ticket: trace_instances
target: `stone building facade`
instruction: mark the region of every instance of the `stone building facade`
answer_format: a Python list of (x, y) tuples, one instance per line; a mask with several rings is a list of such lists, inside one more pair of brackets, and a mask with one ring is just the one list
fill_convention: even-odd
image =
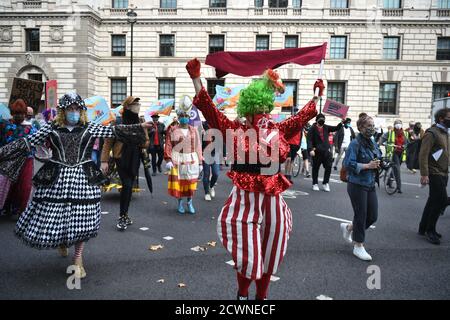
[[(450, 0), (292, 0), (282, 1), (227, 0), (167, 0), (44, 0), (40, 1), (0, 0), (0, 102), (8, 102), (13, 77), (20, 77), (46, 80), (57, 79), (59, 95), (73, 89), (85, 97), (96, 95), (104, 96), (111, 104), (118, 104), (122, 97), (130, 93), (130, 66), (131, 26), (127, 19), (127, 7), (133, 7), (138, 19), (133, 28), (133, 95), (139, 96), (145, 104), (160, 98), (174, 97), (177, 101), (183, 94), (193, 95), (192, 85), (184, 67), (187, 60), (198, 56), (202, 61), (211, 50), (252, 51), (256, 49), (279, 49), (295, 46), (313, 46), (328, 42), (328, 46), (323, 77), (326, 81), (327, 96), (350, 105), (350, 117), (354, 118), (363, 111), (386, 119), (388, 125), (398, 118), (407, 121), (414, 120), (428, 123), (433, 99), (445, 95), (450, 88)], [(296, 102), (302, 106), (312, 95), (312, 86), (318, 75), (319, 66), (286, 65), (278, 69), (282, 79), (295, 88)], [(228, 74), (224, 80), (226, 85), (245, 84), (250, 80)], [(202, 73), (212, 89), (216, 83), (213, 69), (205, 66)]]

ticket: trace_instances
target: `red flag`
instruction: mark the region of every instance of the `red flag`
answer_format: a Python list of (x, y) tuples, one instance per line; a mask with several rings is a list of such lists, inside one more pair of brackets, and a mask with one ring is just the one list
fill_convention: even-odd
[(266, 69), (275, 69), (287, 63), (292, 63), (302, 65), (319, 64), (325, 57), (327, 44), (326, 42), (319, 46), (275, 50), (271, 50), (248, 52), (219, 52), (208, 55), (206, 59), (205, 64), (209, 65), (216, 68), (216, 77), (219, 78), (224, 76), (229, 73), (245, 77), (263, 74)]

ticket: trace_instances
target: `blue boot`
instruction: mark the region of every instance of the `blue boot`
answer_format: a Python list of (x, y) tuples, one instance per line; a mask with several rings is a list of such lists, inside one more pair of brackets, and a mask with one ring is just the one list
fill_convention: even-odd
[(193, 206), (193, 202), (191, 198), (189, 198), (187, 202), (188, 209), (190, 214), (195, 214), (195, 208)]
[(185, 212), (183, 199), (178, 199), (178, 213), (180, 214), (184, 214)]

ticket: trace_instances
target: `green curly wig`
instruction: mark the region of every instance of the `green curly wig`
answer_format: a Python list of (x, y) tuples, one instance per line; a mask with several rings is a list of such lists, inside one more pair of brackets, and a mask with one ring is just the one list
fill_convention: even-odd
[(274, 104), (275, 96), (273, 88), (270, 85), (267, 79), (262, 79), (258, 80), (254, 80), (246, 89), (241, 90), (239, 99), (236, 111), (237, 111), (239, 117), (244, 117), (250, 115), (264, 113), (270, 113), (274, 108)]

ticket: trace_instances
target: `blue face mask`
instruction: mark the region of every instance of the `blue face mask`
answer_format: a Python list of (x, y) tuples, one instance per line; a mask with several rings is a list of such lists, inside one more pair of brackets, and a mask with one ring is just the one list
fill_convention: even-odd
[(66, 118), (67, 122), (71, 125), (77, 125), (80, 119), (80, 113), (76, 111), (69, 111), (67, 112), (66, 113)]
[(351, 127), (351, 124), (347, 123), (343, 125), (347, 128)]
[(179, 120), (179, 121), (181, 125), (185, 125), (189, 123), (189, 118), (185, 117), (181, 117)]

